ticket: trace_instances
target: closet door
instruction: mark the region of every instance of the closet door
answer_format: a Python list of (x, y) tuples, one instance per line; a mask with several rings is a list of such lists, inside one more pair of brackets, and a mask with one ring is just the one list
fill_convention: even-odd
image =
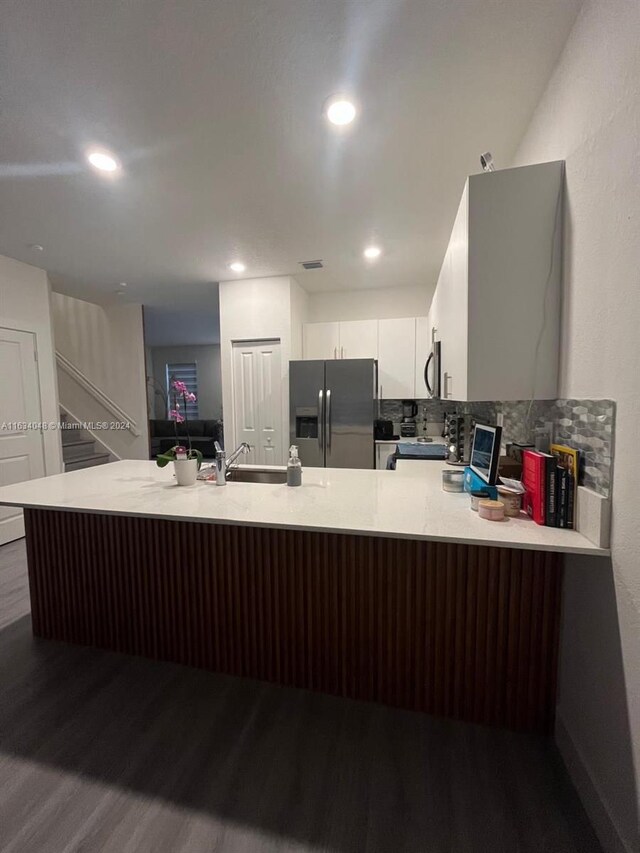
[[(0, 422), (4, 425), (0, 433), (0, 487), (44, 476), (44, 455), (42, 431), (35, 426), (41, 421), (40, 392), (37, 368), (35, 334), (0, 327)], [(0, 507), (0, 545), (24, 536), (23, 510), (13, 507)]]
[(235, 440), (234, 447), (225, 447), (229, 455), (240, 442), (246, 441), (251, 446), (251, 453), (242, 457), (239, 461), (246, 464), (283, 464), (282, 447), (283, 436), (282, 387), (279, 340), (268, 340), (233, 344), (233, 365)]

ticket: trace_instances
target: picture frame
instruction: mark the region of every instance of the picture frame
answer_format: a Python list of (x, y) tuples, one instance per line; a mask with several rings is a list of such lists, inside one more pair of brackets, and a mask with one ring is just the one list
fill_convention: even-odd
[(498, 467), (500, 452), (502, 432), (502, 427), (498, 426), (477, 423), (475, 427), (470, 457), (469, 468), (489, 485), (495, 485), (497, 481)]

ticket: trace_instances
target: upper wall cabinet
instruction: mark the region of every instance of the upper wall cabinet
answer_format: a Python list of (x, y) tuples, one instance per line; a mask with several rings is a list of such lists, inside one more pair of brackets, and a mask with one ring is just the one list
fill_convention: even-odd
[(379, 398), (384, 399), (415, 398), (416, 357), (416, 318), (403, 318), (401, 319), (387, 319), (378, 321), (378, 364)]
[(311, 323), (303, 325), (303, 359), (333, 359), (339, 357), (340, 338), (339, 331), (339, 324), (331, 322)]
[(311, 323), (303, 325), (303, 359), (367, 358), (378, 358), (378, 320), (373, 320)]
[(378, 320), (362, 320), (360, 321), (348, 321), (339, 323), (340, 346), (340, 358), (378, 358)]
[(544, 399), (557, 397), (560, 319), (563, 165), (560, 161), (475, 175), (467, 180), (439, 277), (428, 321), (441, 342), (442, 397), (458, 401)]
[(306, 324), (303, 328), (303, 350), (305, 359), (364, 358), (378, 358), (379, 397), (388, 399), (423, 398), (428, 396), (424, 381), (424, 367), (431, 348), (431, 321), (426, 317), (410, 318), (314, 323)]

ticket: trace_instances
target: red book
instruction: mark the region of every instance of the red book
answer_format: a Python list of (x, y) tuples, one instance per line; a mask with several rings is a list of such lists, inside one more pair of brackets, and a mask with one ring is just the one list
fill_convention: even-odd
[(545, 525), (546, 462), (544, 455), (536, 451), (525, 449), (522, 453), (523, 468), (522, 473), (522, 482), (526, 490), (525, 501), (525, 508), (530, 517), (538, 524)]

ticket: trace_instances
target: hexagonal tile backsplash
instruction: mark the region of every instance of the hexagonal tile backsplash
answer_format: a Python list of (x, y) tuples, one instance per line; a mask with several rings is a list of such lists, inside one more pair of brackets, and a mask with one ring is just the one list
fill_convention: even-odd
[(616, 406), (613, 400), (591, 400), (559, 399), (554, 401), (551, 411), (554, 428), (554, 441), (568, 444), (582, 451), (581, 476), (580, 483), (605, 496), (609, 496), (612, 485)]
[[(493, 401), (466, 403), (440, 400), (418, 400), (420, 416), (426, 405), (428, 420), (442, 423), (445, 414), (470, 413), (478, 420), (495, 423), (498, 412), (503, 412), (503, 442), (534, 442), (536, 429), (544, 429), (546, 424), (552, 424), (553, 442), (567, 444), (581, 451), (581, 468), (580, 483), (605, 496), (610, 496), (612, 483), (616, 406), (614, 401), (606, 399), (559, 399), (555, 400), (517, 401)], [(380, 416), (397, 422), (401, 416), (401, 400), (383, 400), (380, 404)]]

